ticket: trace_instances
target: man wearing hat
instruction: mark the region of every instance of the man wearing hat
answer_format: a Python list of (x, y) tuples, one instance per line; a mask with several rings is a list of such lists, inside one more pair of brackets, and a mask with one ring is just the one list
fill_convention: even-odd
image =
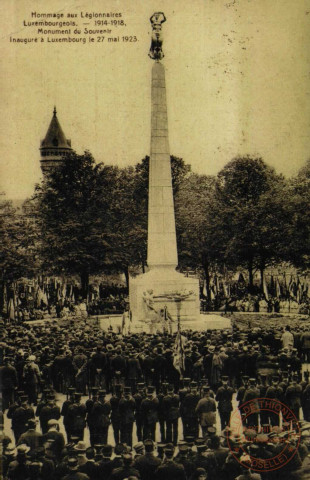
[(174, 446), (168, 443), (164, 449), (164, 456), (165, 454), (164, 460), (162, 464), (158, 466), (155, 476), (156, 480), (186, 480), (186, 474), (183, 465), (177, 463), (173, 460), (174, 450)]
[(249, 378), (248, 376), (242, 376), (242, 384), (238, 390), (237, 392), (236, 399), (237, 403), (238, 401), (238, 408), (240, 412), (241, 418), (242, 423), (244, 419), (244, 413), (241, 408), (241, 407), (244, 402), (245, 401), (243, 401), (246, 389), (248, 388)]
[(136, 406), (135, 420), (136, 422), (136, 433), (138, 441), (141, 442), (143, 438), (142, 430), (143, 422), (142, 424), (141, 408), (141, 404), (143, 399), (146, 398), (145, 389), (145, 384), (141, 382), (137, 384), (137, 391), (133, 396)]
[(11, 365), (8, 357), (5, 357), (3, 360), (4, 365), (0, 365), (0, 383), (2, 391), (2, 407), (3, 413), (13, 402), (13, 398), (14, 390), (17, 386), (17, 372), (15, 368)]
[[(184, 378), (183, 381), (183, 387), (179, 390), (180, 406), (180, 414), (183, 428), (183, 432), (187, 431), (186, 430), (184, 413), (183, 409), (184, 399), (187, 394), (190, 390), (189, 386), (190, 382), (190, 378)], [(185, 435), (184, 433), (183, 437)]]
[(47, 395), (51, 393), (51, 392), (50, 388), (43, 388), (41, 398), (37, 405), (36, 412), (35, 411), (36, 417), (39, 417), (42, 409), (47, 403)]
[[(278, 401), (282, 401), (283, 397), (283, 391), (278, 382), (279, 382), (279, 377), (277, 376), (273, 376), (272, 379), (272, 385), (267, 388), (266, 394), (266, 398), (268, 399), (272, 399)], [(280, 424), (280, 417), (278, 413), (272, 411), (268, 411), (264, 413), (266, 414), (264, 415), (268, 417), (268, 421), (263, 423), (262, 418), (266, 418), (262, 416), (263, 411), (262, 413), (261, 411), (261, 424), (270, 423), (272, 427), (273, 426), (279, 426)]]
[(63, 434), (59, 431), (59, 423), (57, 419), (50, 419), (48, 422), (48, 431), (43, 437), (43, 442), (45, 443), (51, 441), (52, 441), (52, 445), (51, 449), (57, 461), (59, 461), (60, 460), (62, 451), (65, 445), (65, 442)]
[[(98, 469), (97, 476), (98, 479), (102, 479), (109, 478), (112, 472), (113, 468), (115, 468), (114, 463), (111, 459), (113, 451), (113, 447), (111, 445), (107, 444), (108, 445), (100, 445), (102, 453), (102, 457), (100, 461), (96, 460), (98, 465)], [(95, 450), (97, 451), (99, 446), (95, 445)]]
[(82, 465), (79, 465), (79, 471), (84, 474), (88, 475), (89, 479), (91, 480), (95, 480), (103, 477), (99, 477), (98, 474), (99, 467), (97, 463), (95, 461), (95, 449), (92, 447), (88, 447), (85, 452), (86, 460)]
[(160, 442), (165, 443), (166, 441), (166, 414), (164, 405), (163, 401), (165, 396), (167, 392), (168, 383), (164, 382), (163, 382), (157, 391), (157, 397), (159, 402), (158, 415), (159, 424), (160, 436)]
[(110, 423), (111, 404), (106, 398), (106, 390), (99, 390), (98, 395), (98, 400), (94, 404), (91, 413), (91, 417), (93, 421), (91, 433), (91, 439), (92, 445), (97, 444), (107, 444), (108, 435), (108, 431)]
[(199, 419), (200, 426), (201, 426), (203, 438), (207, 435), (208, 427), (213, 426), (216, 422), (216, 404), (214, 399), (210, 395), (210, 387), (204, 385), (203, 389), (204, 397), (200, 399), (196, 407), (195, 412)]
[(128, 379), (130, 385), (133, 393), (133, 395), (136, 391), (136, 385), (140, 378), (141, 378), (142, 374), (141, 366), (139, 360), (136, 358), (134, 350), (129, 353), (129, 358), (127, 362), (127, 372), (126, 379)]
[(190, 447), (185, 441), (182, 441), (178, 443), (178, 450), (179, 450), (178, 454), (174, 457), (174, 461), (179, 464), (183, 465), (186, 475), (187, 478), (191, 478), (192, 473), (193, 475), (194, 468), (192, 459), (189, 455)]
[(144, 440), (150, 438), (155, 442), (155, 437), (156, 425), (158, 421), (158, 414), (159, 402), (156, 396), (155, 391), (155, 387), (149, 386), (147, 389), (147, 395), (145, 399), (141, 403), (141, 412), (143, 424), (143, 436)]
[(25, 391), (28, 395), (30, 405), (32, 402), (35, 406), (37, 404), (38, 386), (40, 382), (41, 378), (41, 374), (38, 366), (35, 362), (36, 358), (35, 355), (30, 355), (27, 360), (26, 364), (23, 371), (23, 379), (25, 387)]
[(191, 382), (189, 386), (189, 392), (185, 396), (183, 401), (182, 408), (184, 423), (183, 437), (190, 435), (194, 436), (194, 438), (198, 438), (199, 428), (198, 420), (196, 412), (196, 408), (200, 399), (198, 391), (198, 386), (196, 382)]
[(98, 397), (98, 395), (99, 387), (95, 387), (97, 386), (91, 388), (91, 398), (88, 398), (85, 403), (87, 413), (87, 417), (91, 411), (95, 401), (97, 401)]
[(22, 445), (17, 446), (17, 452), (16, 459), (11, 462), (8, 467), (8, 471), (7, 478), (11, 480), (21, 480), (29, 478), (29, 465), (30, 463), (27, 457), (28, 452), (30, 451), (30, 447), (24, 444), (20, 444)]
[(234, 391), (228, 384), (228, 376), (222, 376), (221, 380), (223, 385), (217, 390), (216, 396), (216, 400), (218, 403), (218, 409), (220, 417), (221, 423), (221, 431), (229, 424), (230, 420), (231, 412), (233, 408), (232, 405), (232, 399)]
[(60, 413), (60, 409), (56, 404), (55, 398), (54, 394), (50, 393), (47, 396), (47, 404), (44, 406), (42, 408), (39, 416), (41, 429), (43, 434), (47, 433), (48, 429), (48, 422), (50, 419), (54, 419), (59, 420), (61, 415)]
[(111, 397), (110, 399), (111, 411), (111, 421), (112, 425), (115, 444), (121, 443), (120, 442), (120, 420), (119, 403), (122, 396), (122, 385), (118, 384), (114, 384), (114, 392)]
[(92, 398), (87, 400), (85, 405), (86, 407), (87, 412), (87, 416), (86, 421), (89, 429), (90, 435), (90, 443), (92, 447), (95, 443), (99, 443), (101, 442), (97, 442), (96, 436), (97, 418), (95, 414), (97, 409), (93, 410), (94, 405), (98, 402), (98, 394), (99, 388), (97, 387), (92, 387)]
[(147, 439), (144, 443), (145, 453), (136, 458), (134, 462), (134, 467), (139, 471), (141, 476), (141, 480), (152, 480), (155, 478), (155, 474), (156, 470), (161, 463), (160, 459), (154, 455), (154, 443), (151, 439)]
[(135, 407), (136, 409), (135, 401), (131, 394), (131, 388), (125, 385), (124, 390), (124, 396), (120, 400), (119, 404), (120, 422), (120, 426), (121, 442), (126, 444), (132, 447), (132, 441), (133, 425), (135, 417)]
[(30, 447), (30, 452), (34, 451), (43, 444), (43, 438), (42, 434), (36, 431), (36, 425), (37, 421), (33, 418), (28, 419), (28, 428), (26, 432), (21, 435), (18, 441), (18, 445), (23, 444), (25, 444)]
[(257, 399), (259, 398), (260, 392), (256, 385), (257, 382), (255, 378), (250, 378), (248, 387), (244, 394), (243, 402), (245, 403), (251, 401), (251, 413), (246, 417), (245, 422), (248, 427), (258, 427), (259, 423), (258, 424), (259, 412), (259, 404)]
[(86, 408), (85, 404), (81, 403), (82, 394), (77, 391), (74, 395), (74, 403), (68, 407), (68, 419), (70, 426), (71, 436), (78, 436), (79, 440), (83, 440), (84, 436), (84, 431), (86, 424)]
[(16, 459), (17, 452), (16, 448), (11, 445), (7, 445), (3, 450), (2, 459), (2, 472), (3, 478), (7, 478), (7, 474), (9, 465), (12, 462)]
[(144, 446), (143, 442), (139, 441), (138, 443), (133, 446), (133, 450), (135, 451), (134, 461), (145, 453)]
[(123, 466), (115, 469), (111, 472), (110, 480), (122, 480), (127, 479), (131, 477), (135, 477), (139, 479), (140, 475), (138, 470), (132, 466), (133, 462), (131, 454), (127, 453), (125, 453), (122, 458), (123, 458)]
[(174, 393), (174, 386), (170, 384), (167, 389), (167, 395), (164, 396), (163, 401), (163, 407), (164, 417), (166, 424), (166, 441), (169, 443), (173, 443), (176, 447), (178, 439), (178, 420), (180, 416), (180, 400), (179, 395)]
[(63, 423), (66, 433), (67, 438), (67, 442), (69, 442), (71, 437), (71, 427), (70, 416), (68, 413), (69, 408), (74, 402), (74, 396), (75, 388), (73, 387), (69, 387), (68, 389), (68, 393), (69, 397), (65, 400), (62, 406), (61, 412), (61, 416), (63, 416)]
[(78, 458), (76, 457), (71, 457), (69, 458), (68, 459), (67, 464), (69, 472), (66, 476), (64, 476), (62, 480), (89, 480), (89, 476), (85, 474), (78, 471)]
[(28, 403), (28, 395), (21, 395), (21, 405), (16, 408), (12, 414), (12, 429), (14, 433), (15, 443), (17, 444), (21, 434), (26, 432), (29, 419), (34, 418), (34, 411), (32, 407)]
[(294, 374), (291, 382), (287, 388), (285, 394), (285, 402), (287, 406), (291, 409), (297, 419), (299, 420), (300, 410), (301, 405), (302, 387), (297, 383), (298, 381), (298, 375)]

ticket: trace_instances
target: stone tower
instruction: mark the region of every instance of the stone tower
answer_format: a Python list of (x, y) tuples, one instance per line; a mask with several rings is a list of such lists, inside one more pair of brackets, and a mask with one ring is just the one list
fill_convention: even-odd
[(63, 163), (63, 158), (66, 154), (72, 150), (71, 145), (71, 140), (67, 139), (66, 138), (58, 120), (57, 116), (56, 107), (54, 107), (52, 120), (51, 121), (45, 137), (41, 142), (40, 147), (41, 158), (40, 161), (42, 172), (46, 175), (50, 171), (56, 167)]
[(200, 312), (199, 303), (199, 281), (195, 278), (188, 278), (176, 271), (178, 261), (173, 194), (169, 145), (165, 74), (165, 69), (161, 61), (163, 57), (162, 44), (162, 24), (167, 20), (162, 12), (157, 12), (151, 17), (152, 29), (152, 38), (149, 56), (155, 61), (152, 68), (151, 83), (151, 132), (149, 178), (148, 217), (148, 246), (147, 261), (149, 272), (130, 279), (129, 293), (132, 316), (136, 329), (144, 329), (149, 326), (151, 332), (156, 330), (176, 328), (178, 320), (183, 323), (198, 321)]

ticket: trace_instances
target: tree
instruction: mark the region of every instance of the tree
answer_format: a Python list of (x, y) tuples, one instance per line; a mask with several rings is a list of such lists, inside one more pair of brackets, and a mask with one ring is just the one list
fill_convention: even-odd
[(45, 270), (52, 272), (68, 274), (76, 274), (80, 276), (83, 293), (86, 294), (89, 281), (89, 275), (102, 272), (108, 262), (107, 256), (111, 246), (111, 225), (110, 206), (119, 170), (115, 167), (96, 164), (90, 152), (86, 151), (82, 156), (72, 152), (66, 156), (64, 164), (50, 173), (36, 189), (34, 200), (37, 206), (37, 217), (42, 231), (41, 246), (41, 253)]
[(299, 172), (297, 176), (291, 179), (288, 189), (289, 213), (292, 221), (290, 234), (287, 239), (287, 257), (297, 268), (306, 269), (310, 269), (310, 212), (309, 208), (310, 202), (310, 158)]
[(214, 234), (211, 220), (213, 216), (208, 214), (212, 211), (212, 205), (215, 177), (207, 176), (194, 173), (184, 178), (175, 197), (176, 226), (177, 232), (179, 267), (189, 267), (194, 270), (199, 269), (203, 269), (206, 280), (207, 294), (210, 299), (210, 268), (216, 265), (221, 255), (218, 249), (220, 243)]
[(249, 285), (253, 287), (253, 268), (260, 268), (262, 280), (266, 266), (285, 258), (285, 236), (289, 229), (289, 219), (287, 214), (286, 185), (283, 177), (279, 175), (260, 158), (251, 158), (247, 156), (234, 159), (225, 166), (218, 174), (215, 192), (214, 216), (217, 220), (216, 231), (226, 232), (224, 257), (227, 264), (247, 267), (249, 274)]
[(5, 285), (26, 276), (31, 277), (35, 274), (39, 267), (38, 259), (35, 255), (34, 247), (35, 243), (36, 232), (33, 226), (22, 212), (18, 213), (13, 207), (12, 202), (7, 200), (4, 194), (0, 195), (0, 237), (1, 249), (0, 253), (1, 291), (1, 309), (3, 306), (3, 289)]
[(126, 278), (127, 288), (129, 285), (129, 267), (137, 265), (141, 265), (143, 269), (146, 263), (147, 223), (147, 204), (138, 192), (143, 184), (140, 176), (133, 167), (118, 169), (114, 191), (111, 198), (110, 211), (110, 243), (111, 247), (108, 252), (108, 261), (111, 270), (124, 273)]

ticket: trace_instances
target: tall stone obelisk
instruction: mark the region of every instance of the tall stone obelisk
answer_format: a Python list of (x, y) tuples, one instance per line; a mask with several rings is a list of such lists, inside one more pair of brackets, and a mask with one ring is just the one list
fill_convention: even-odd
[(176, 269), (178, 262), (175, 223), (170, 157), (168, 134), (168, 126), (166, 96), (165, 75), (164, 66), (156, 59), (152, 69), (151, 102), (151, 141), (149, 173), (149, 192), (148, 215), (148, 248), (147, 263), (150, 268), (167, 267)]
[(150, 20), (152, 25), (152, 40), (149, 55), (154, 61), (152, 69), (151, 88), (151, 138), (149, 176), (147, 264), (149, 268), (148, 272), (135, 278), (130, 279), (129, 295), (133, 321), (153, 325), (154, 329), (160, 329), (160, 326), (168, 322), (176, 324), (177, 319), (183, 320), (198, 320), (199, 314), (199, 281), (195, 278), (187, 278), (176, 271), (178, 261), (173, 195), (169, 143), (165, 75), (165, 70), (161, 61), (163, 57), (162, 44), (162, 24), (167, 20), (162, 12), (153, 14)]

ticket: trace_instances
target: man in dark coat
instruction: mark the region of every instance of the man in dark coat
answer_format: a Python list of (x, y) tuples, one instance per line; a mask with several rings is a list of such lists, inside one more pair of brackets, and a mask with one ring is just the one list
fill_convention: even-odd
[(61, 458), (62, 451), (65, 445), (65, 442), (63, 434), (59, 431), (59, 424), (57, 420), (55, 419), (50, 419), (48, 422), (48, 431), (43, 437), (44, 444), (45, 443), (49, 442), (51, 443), (51, 447), (50, 447), (57, 462), (59, 462)]
[(119, 404), (120, 422), (121, 442), (125, 443), (131, 447), (132, 445), (132, 441), (133, 425), (135, 417), (135, 401), (131, 394), (131, 388), (124, 386), (124, 396), (120, 400)]
[(68, 416), (68, 411), (70, 406), (73, 405), (74, 401), (74, 396), (75, 388), (71, 386), (68, 390), (69, 396), (64, 402), (62, 406), (61, 412), (61, 416), (63, 416), (63, 423), (66, 433), (67, 437), (67, 441), (69, 444), (71, 437), (71, 432), (70, 425), (71, 427), (70, 418), (70, 413)]
[(166, 443), (173, 443), (176, 447), (178, 439), (178, 420), (180, 416), (180, 400), (179, 395), (175, 394), (173, 385), (169, 385), (167, 390), (167, 395), (164, 396), (163, 401), (163, 409), (165, 417), (166, 427)]
[(221, 421), (221, 431), (229, 424), (230, 420), (231, 412), (233, 408), (232, 405), (232, 399), (234, 391), (232, 387), (228, 386), (228, 376), (222, 376), (222, 385), (217, 391), (216, 396), (216, 400), (218, 403), (218, 409)]
[(138, 470), (132, 466), (132, 456), (127, 453), (123, 455), (123, 466), (115, 469), (111, 472), (110, 480), (123, 480), (127, 479), (132, 476), (132, 477), (136, 477), (140, 480), (140, 474)]
[(33, 418), (28, 419), (28, 428), (25, 433), (23, 433), (20, 437), (18, 441), (18, 445), (23, 444), (27, 444), (30, 448), (30, 453), (31, 453), (41, 446), (43, 445), (43, 435), (39, 432), (36, 431), (36, 425), (37, 421)]
[[(258, 425), (259, 425), (258, 421), (259, 413), (259, 404), (257, 400), (259, 398), (260, 392), (256, 385), (256, 379), (254, 378), (250, 378), (249, 381), (249, 385), (247, 389), (245, 391), (243, 399), (243, 403), (245, 403), (249, 401), (253, 401), (251, 403), (251, 413), (246, 416), (245, 422), (248, 427), (253, 427), (258, 429)], [(255, 409), (252, 407), (255, 406)]]
[(56, 405), (55, 398), (54, 394), (48, 394), (47, 399), (47, 404), (41, 409), (39, 417), (40, 421), (41, 429), (43, 434), (46, 434), (48, 430), (48, 421), (52, 419), (54, 419), (59, 420), (61, 415), (60, 412), (60, 408)]
[(114, 387), (114, 391), (115, 393), (111, 396), (110, 400), (111, 410), (111, 421), (112, 425), (115, 444), (118, 444), (120, 441), (120, 420), (119, 403), (122, 396), (122, 385), (118, 384), (117, 383)]
[(107, 368), (107, 358), (106, 354), (102, 350), (102, 346), (97, 344), (96, 351), (92, 356), (89, 363), (90, 372), (91, 380), (91, 384), (94, 385), (97, 378), (96, 385), (100, 385), (100, 388), (106, 388), (107, 384), (106, 378)]
[(156, 471), (158, 467), (161, 463), (160, 459), (154, 455), (154, 442), (151, 440), (145, 440), (144, 444), (145, 448), (145, 455), (140, 455), (135, 459), (133, 467), (139, 471), (141, 476), (141, 480), (154, 480)]
[(92, 446), (96, 444), (107, 444), (108, 435), (108, 431), (110, 423), (111, 405), (109, 401), (105, 399), (106, 394), (106, 390), (99, 390), (98, 396), (98, 400), (94, 404), (91, 413), (90, 418), (92, 419), (91, 424), (92, 424), (91, 437)]
[(134, 352), (133, 351), (129, 353), (129, 358), (127, 362), (127, 370), (126, 379), (128, 384), (131, 388), (133, 394), (137, 393), (136, 392), (136, 386), (140, 379), (142, 375), (142, 372), (140, 363)]
[(138, 391), (133, 395), (134, 401), (135, 399), (136, 409), (135, 417), (136, 423), (136, 432), (137, 438), (139, 442), (143, 440), (142, 427), (143, 427), (141, 411), (141, 406), (142, 400), (146, 397), (145, 392), (145, 384), (143, 383), (138, 383), (137, 386)]
[(68, 422), (70, 426), (70, 431), (72, 436), (76, 436), (79, 440), (83, 440), (84, 436), (84, 431), (86, 424), (86, 408), (85, 404), (81, 403), (81, 393), (77, 392), (74, 395), (74, 403), (68, 407)]
[(165, 456), (163, 462), (157, 469), (155, 476), (155, 480), (186, 480), (186, 476), (185, 471), (183, 465), (177, 463), (173, 461), (174, 449), (173, 445), (167, 444), (164, 450)]
[(35, 417), (33, 408), (27, 403), (28, 396), (24, 395), (26, 396), (21, 396), (21, 405), (15, 409), (12, 415), (12, 431), (13, 429), (16, 445), (21, 435), (27, 431), (28, 420)]
[(2, 407), (3, 413), (13, 403), (14, 397), (14, 391), (17, 386), (17, 372), (15, 368), (11, 365), (8, 356), (3, 359), (4, 365), (0, 366), (0, 382), (2, 394)]
[(196, 382), (191, 382), (189, 392), (185, 396), (183, 401), (182, 408), (184, 423), (185, 430), (183, 432), (184, 437), (189, 435), (195, 438), (199, 437), (198, 436), (199, 430), (198, 417), (197, 419), (196, 408), (198, 403), (200, 399), (200, 396), (198, 392), (198, 386)]
[(122, 350), (120, 346), (118, 346), (116, 350), (116, 354), (115, 356), (111, 358), (111, 365), (112, 375), (115, 379), (117, 376), (120, 380), (120, 383), (124, 384), (124, 380), (126, 375), (127, 364), (125, 356), (122, 354)]
[(24, 367), (23, 374), (24, 387), (25, 391), (28, 395), (29, 403), (37, 404), (38, 389), (41, 379), (41, 374), (38, 366), (35, 362), (36, 358), (34, 355), (30, 355), (28, 358), (26, 363)]
[[(267, 388), (266, 393), (265, 395), (267, 399), (272, 399), (277, 401), (281, 401), (283, 396), (283, 392), (282, 388), (278, 385), (279, 380), (279, 376), (273, 376), (272, 379), (272, 385)], [(280, 424), (280, 418), (279, 414), (275, 412), (270, 410), (271, 411), (265, 411), (265, 416), (269, 417), (268, 418), (268, 422), (264, 422), (265, 424), (269, 424), (269, 422), (271, 426), (279, 426)], [(262, 410), (261, 415), (261, 419), (266, 417), (262, 417), (262, 413), (264, 413)]]
[(299, 414), (301, 405), (302, 387), (297, 383), (298, 381), (298, 375), (293, 375), (292, 381), (289, 385), (286, 390), (285, 397), (285, 402), (287, 406), (291, 409), (297, 419), (299, 420)]
[(142, 401), (141, 406), (141, 412), (143, 423), (143, 439), (145, 440), (150, 438), (155, 442), (155, 437), (156, 425), (158, 421), (158, 414), (159, 402), (156, 396), (154, 387), (150, 386), (147, 390), (147, 397)]

